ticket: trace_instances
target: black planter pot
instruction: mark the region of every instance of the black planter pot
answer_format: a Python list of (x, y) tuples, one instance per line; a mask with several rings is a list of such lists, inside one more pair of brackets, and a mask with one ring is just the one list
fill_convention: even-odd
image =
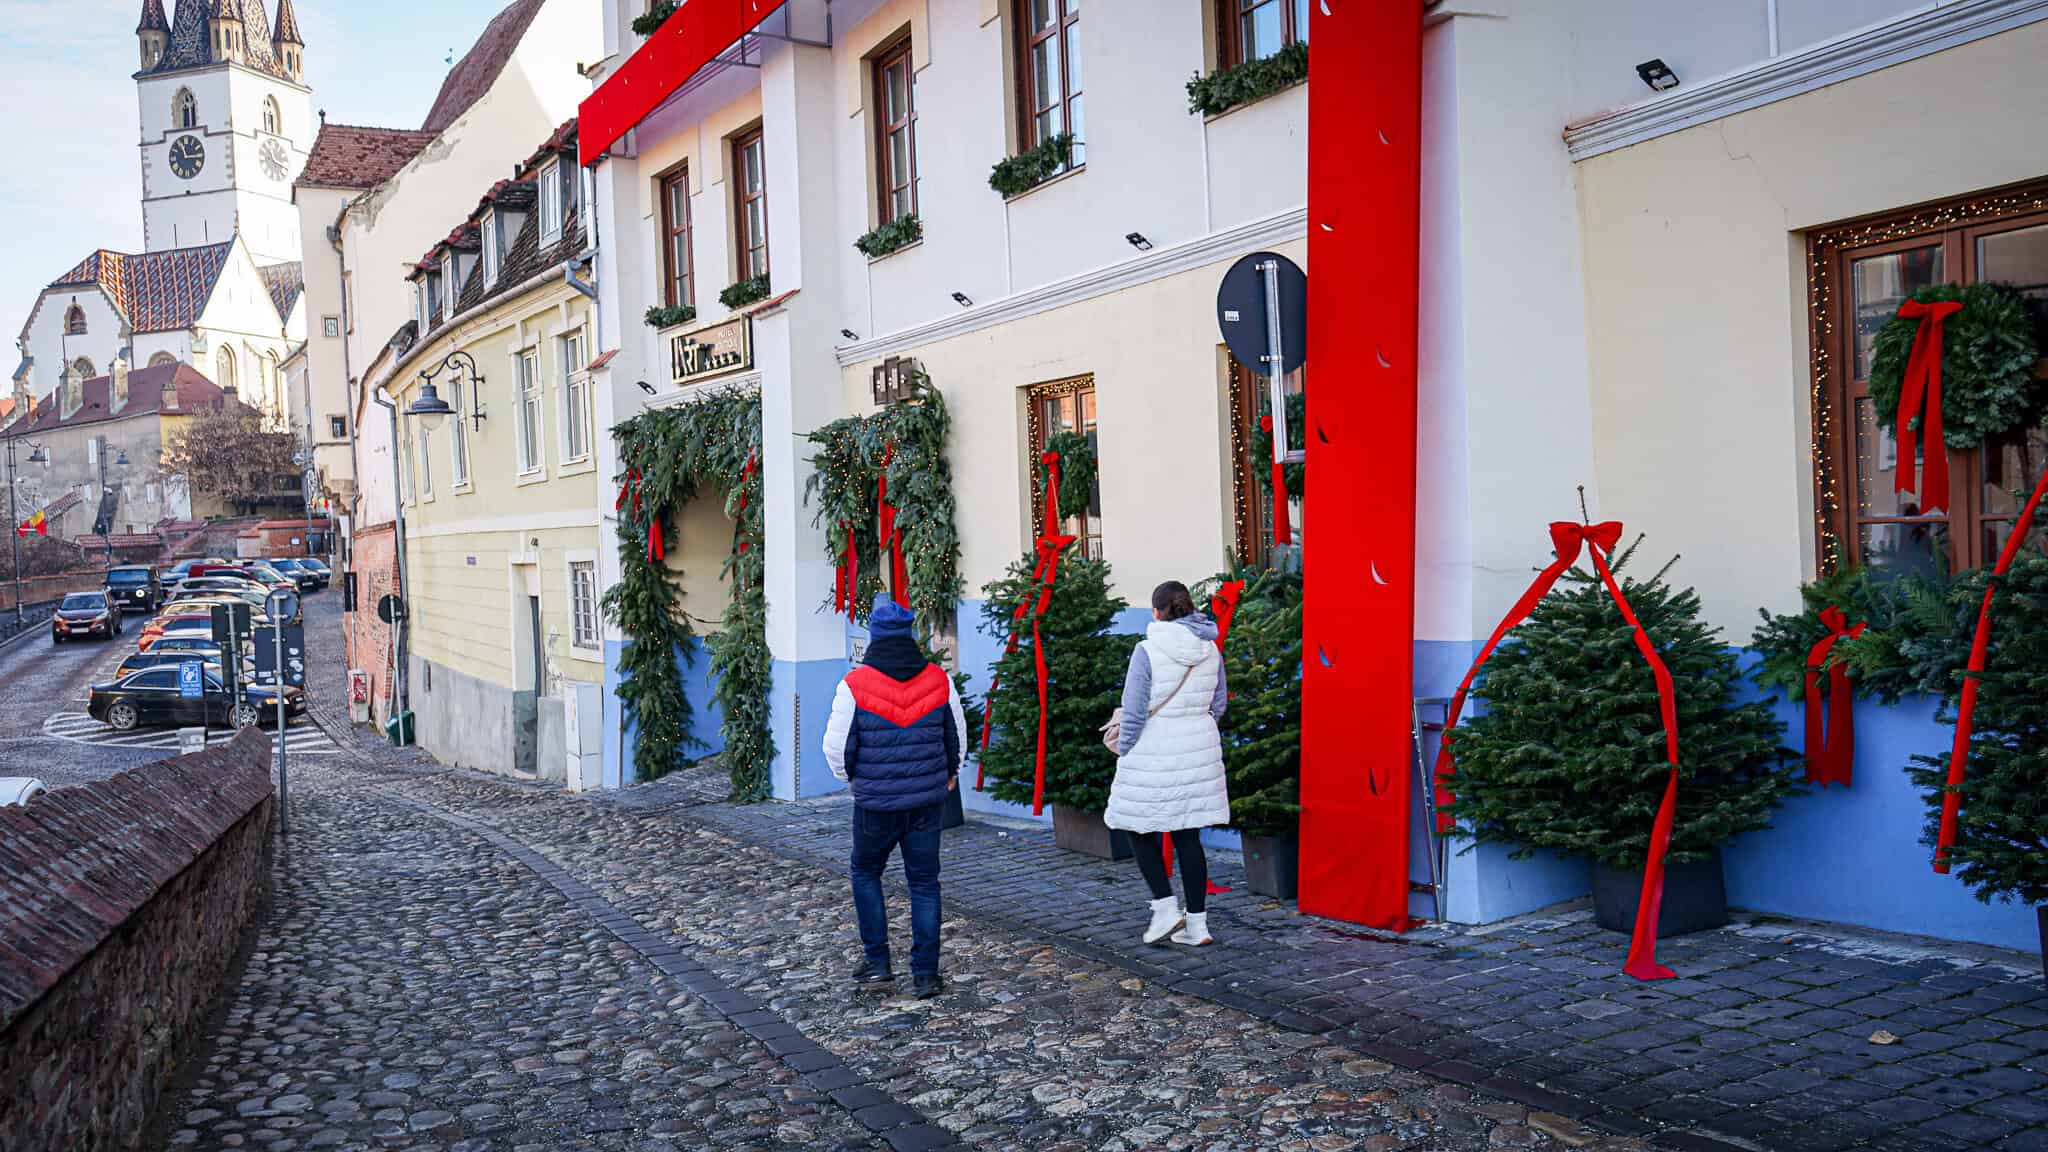
[(963, 826), (965, 822), (960, 788), (956, 786), (948, 791), (945, 798), (942, 822), (942, 830)]
[(1291, 838), (1245, 835), (1240, 836), (1248, 887), (1255, 893), (1279, 900), (1295, 899), (1298, 886), (1298, 842)]
[(1108, 860), (1129, 860), (1133, 854), (1129, 838), (1123, 831), (1107, 828), (1101, 813), (1087, 812), (1053, 804), (1055, 843), (1061, 849)]
[[(1659, 939), (1723, 926), (1729, 922), (1721, 860), (1717, 851), (1704, 860), (1684, 863), (1667, 862), (1657, 932)], [(1641, 869), (1616, 869), (1595, 861), (1591, 870), (1596, 922), (1603, 929), (1626, 933), (1633, 931), (1644, 876)]]

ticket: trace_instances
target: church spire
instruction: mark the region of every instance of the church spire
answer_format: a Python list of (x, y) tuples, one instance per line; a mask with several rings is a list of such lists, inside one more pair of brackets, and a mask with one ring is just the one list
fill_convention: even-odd
[(246, 32), (237, 0), (214, 0), (209, 21), (209, 36), (213, 60), (217, 62), (246, 62)]
[(279, 0), (272, 42), (272, 57), (292, 82), (302, 82), (304, 45), (296, 18), (293, 0)]
[(169, 38), (169, 25), (161, 0), (144, 0), (140, 19), (136, 30), (140, 47), (141, 70), (148, 71), (161, 63), (168, 48)]

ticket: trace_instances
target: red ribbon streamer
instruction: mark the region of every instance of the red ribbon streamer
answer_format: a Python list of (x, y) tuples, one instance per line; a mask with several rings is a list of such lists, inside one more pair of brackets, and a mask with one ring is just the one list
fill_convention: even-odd
[[(1016, 651), (1020, 643), (1021, 625), (1028, 610), (1031, 614), (1035, 672), (1039, 709), (1035, 763), (1033, 815), (1042, 814), (1045, 764), (1048, 691), (1048, 671), (1039, 625), (1048, 608), (1060, 553), (1077, 540), (1076, 536), (1059, 534), (1057, 512), (1060, 477), (1059, 454), (1046, 451), (1040, 458), (1048, 470), (1045, 494), (1045, 530), (1035, 542), (1037, 557), (1032, 579), (1040, 590), (1035, 601), (1020, 602), (1015, 611), (1004, 654), (1005, 659)], [(993, 721), (993, 698), (1000, 681), (993, 677), (988, 693), (980, 745), (984, 753), (990, 741)], [(984, 781), (983, 768), (978, 760), (976, 788), (980, 791)]]
[[(1894, 487), (1897, 492), (1919, 492), (1921, 513), (1949, 509), (1949, 476), (1941, 406), (1943, 320), (1963, 307), (1957, 302), (1924, 303), (1910, 300), (1900, 306), (1897, 316), (1919, 321), (1904, 371), (1895, 425), (1898, 453)], [(1916, 436), (1924, 433), (1925, 450), (1924, 475), (1915, 488)], [(1924, 407), (1924, 427), (1916, 432), (1909, 422), (1913, 416), (1921, 415)]]
[[(630, 497), (633, 507), (632, 517), (637, 521), (642, 513), (641, 491), (643, 486), (641, 472), (636, 468), (629, 468), (626, 478), (615, 501), (615, 512), (621, 511)], [(659, 513), (648, 518), (646, 542), (644, 555), (651, 561), (661, 561), (665, 559), (665, 548)]]
[[(1476, 674), (1506, 634), (1525, 619), (1577, 557), (1583, 545), (1622, 616), (1633, 630), (1635, 644), (1655, 676), (1670, 771), (1653, 826), (1631, 946), (1623, 972), (1640, 980), (1673, 978), (1676, 973), (1655, 961), (1656, 930), (1663, 888), (1664, 862), (1674, 818), (1678, 777), (1678, 741), (1675, 694), (1671, 675), (1641, 625), (1606, 563), (1605, 554), (1618, 545), (1623, 529), (1619, 521), (1585, 525), (1554, 521), (1549, 528), (1557, 558), (1540, 573), (1492, 634), (1458, 688), (1449, 707), (1436, 768), (1437, 792), (1440, 806), (1451, 798), (1447, 783), (1453, 773), (1452, 732)], [(1440, 814), (1439, 831), (1449, 832), (1452, 822)]]
[(845, 613), (850, 620), (854, 618), (857, 595), (858, 561), (855, 538), (855, 530), (851, 521), (842, 522), (841, 529), (844, 540), (843, 553), (835, 572), (835, 609)]
[[(1228, 581), (1209, 600), (1210, 614), (1217, 624), (1218, 634), (1215, 643), (1220, 654), (1223, 649), (1233, 617), (1245, 586), (1245, 580)], [(1161, 841), (1166, 873), (1172, 875), (1174, 854), (1171, 836), (1164, 836)], [(1210, 896), (1230, 892), (1230, 887), (1218, 885), (1211, 879), (1206, 882), (1206, 891)]]
[(1822, 704), (1820, 686), (1821, 674), (1837, 641), (1862, 635), (1867, 626), (1864, 622), (1849, 628), (1844, 611), (1831, 605), (1820, 612), (1820, 619), (1830, 633), (1811, 648), (1807, 657), (1805, 679), (1805, 744), (1806, 780), (1824, 788), (1829, 783), (1851, 784), (1853, 760), (1853, 696), (1848, 683), (1847, 669), (1838, 663), (1828, 670), (1827, 701)]
[[(1293, 544), (1293, 535), (1291, 527), (1289, 499), (1283, 464), (1276, 458), (1271, 462), (1272, 514), (1273, 542), (1277, 545), (1286, 546)], [(1270, 414), (1260, 417), (1261, 429), (1270, 435), (1273, 429), (1273, 419)]]
[(897, 509), (888, 501), (886, 469), (893, 456), (893, 445), (886, 448), (882, 463), (883, 472), (878, 480), (878, 497), (879, 513), (878, 536), (880, 550), (887, 554), (891, 596), (898, 605), (909, 608), (907, 570), (903, 551), (901, 534), (897, 527)]
[(1987, 659), (1993, 590), (1998, 578), (2006, 574), (2031, 530), (2034, 517), (2048, 490), (2048, 471), (2044, 471), (2006, 540), (1982, 599), (1958, 710), (1933, 867), (1936, 872), (1946, 874), (1950, 869), (1950, 852), (1955, 842), (1960, 803), (1960, 788), (1965, 780), (1978, 687)]
[[(757, 455), (750, 454), (739, 480), (739, 496), (736, 511), (743, 514), (749, 503), (749, 484), (757, 470)], [(748, 550), (749, 543), (742, 538), (737, 551), (744, 552)]]

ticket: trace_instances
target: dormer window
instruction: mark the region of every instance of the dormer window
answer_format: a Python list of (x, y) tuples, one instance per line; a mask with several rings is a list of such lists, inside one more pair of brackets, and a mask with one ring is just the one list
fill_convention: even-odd
[(442, 301), (441, 280), (438, 272), (430, 271), (424, 277), (427, 294), (427, 313), (430, 323), (442, 315)]
[(486, 214), (482, 222), (482, 239), (484, 279), (487, 284), (496, 280), (503, 256), (502, 215), (494, 211)]
[(540, 239), (543, 245), (559, 241), (563, 228), (564, 204), (564, 190), (561, 167), (557, 161), (550, 161), (542, 168), (537, 180), (540, 218)]
[(414, 279), (414, 283), (416, 324), (420, 335), (424, 336), (431, 326), (427, 308), (427, 293), (423, 282), (419, 279)]

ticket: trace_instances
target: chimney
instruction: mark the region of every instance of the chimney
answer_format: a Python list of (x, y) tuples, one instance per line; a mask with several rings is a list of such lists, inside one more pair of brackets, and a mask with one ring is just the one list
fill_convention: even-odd
[(83, 402), (83, 378), (75, 363), (66, 366), (62, 376), (59, 416), (60, 420), (68, 420), (79, 411)]
[(113, 361), (110, 370), (110, 386), (111, 392), (110, 415), (119, 414), (129, 403), (129, 365), (125, 358), (117, 356)]

